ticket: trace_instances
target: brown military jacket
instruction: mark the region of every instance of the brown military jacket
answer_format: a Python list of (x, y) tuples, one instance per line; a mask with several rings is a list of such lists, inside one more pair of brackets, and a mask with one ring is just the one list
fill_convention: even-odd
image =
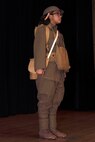
[[(55, 81), (59, 81), (60, 77), (62, 77), (63, 71), (58, 70), (57, 66), (55, 62), (56, 61), (50, 62), (49, 63), (47, 69), (46, 66), (46, 57), (47, 53), (46, 46), (46, 32), (45, 25), (39, 25), (36, 32), (34, 40), (34, 52), (35, 66), (35, 70), (40, 69), (45, 69), (45, 72), (43, 76), (42, 74), (42, 77)], [(56, 31), (57, 31), (57, 26), (52, 26), (54, 25), (50, 24), (48, 26), (50, 30), (49, 34), (48, 45), (48, 49), (50, 49), (54, 40)], [(59, 32), (58, 38), (54, 48), (53, 51), (54, 53), (56, 49), (56, 45), (63, 47), (65, 46), (64, 42), (63, 35)]]

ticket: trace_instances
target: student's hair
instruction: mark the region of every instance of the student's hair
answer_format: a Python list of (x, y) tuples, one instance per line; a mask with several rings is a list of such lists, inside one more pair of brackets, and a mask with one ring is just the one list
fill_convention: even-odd
[(39, 26), (41, 24), (48, 25), (50, 23), (50, 19), (49, 18), (45, 20), (46, 15), (45, 15), (41, 17), (39, 23), (38, 22)]

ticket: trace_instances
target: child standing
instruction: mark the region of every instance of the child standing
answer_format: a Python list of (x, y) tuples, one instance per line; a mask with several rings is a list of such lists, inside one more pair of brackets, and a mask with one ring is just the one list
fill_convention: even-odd
[[(55, 45), (52, 53), (50, 59), (48, 66), (46, 68), (46, 57), (49, 52), (53, 42), (55, 38), (56, 33), (58, 29), (57, 28), (57, 24), (60, 24), (62, 19), (63, 12), (64, 11), (55, 6), (50, 6), (44, 10), (41, 20), (36, 31), (34, 42), (34, 52), (35, 66), (35, 70), (38, 76), (37, 81), (36, 79), (36, 84), (38, 92), (37, 96), (38, 100), (38, 105), (39, 125), (39, 136), (42, 138), (51, 139), (55, 139), (58, 137), (65, 138), (66, 136), (66, 134), (57, 130), (57, 123), (56, 121), (57, 111), (60, 104), (63, 99), (64, 95), (64, 80), (66, 76), (66, 73), (63, 71), (58, 69), (57, 65), (54, 59), (55, 57), (56, 46), (65, 46), (62, 34), (59, 31), (58, 34), (58, 38)], [(49, 29), (49, 37), (48, 42), (46, 45), (46, 25)]]

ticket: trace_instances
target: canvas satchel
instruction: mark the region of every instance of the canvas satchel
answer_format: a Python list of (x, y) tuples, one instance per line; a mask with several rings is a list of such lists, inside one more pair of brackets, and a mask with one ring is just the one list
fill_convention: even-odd
[(67, 51), (65, 47), (57, 47), (56, 50), (55, 57), (55, 61), (59, 70), (64, 70), (62, 71), (68, 72), (70, 68), (70, 64), (68, 55)]
[[(31, 58), (28, 65), (28, 69), (31, 81), (32, 80), (38, 79), (37, 78), (37, 73), (35, 72), (34, 65), (34, 58)], [(48, 65), (49, 59), (47, 57), (46, 60), (46, 68)]]
[(33, 80), (37, 79), (37, 73), (35, 72), (34, 65), (34, 58), (31, 58), (28, 65), (28, 72), (29, 70), (30, 79), (35, 79)]

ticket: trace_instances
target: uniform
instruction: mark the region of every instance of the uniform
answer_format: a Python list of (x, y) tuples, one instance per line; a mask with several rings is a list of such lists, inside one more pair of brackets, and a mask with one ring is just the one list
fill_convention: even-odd
[[(45, 25), (39, 25), (37, 29), (34, 41), (34, 52), (35, 66), (35, 70), (40, 69), (44, 69), (45, 71), (46, 72), (42, 75), (38, 75), (38, 77), (36, 81), (36, 84), (38, 92), (37, 96), (38, 100), (38, 106), (39, 124), (39, 135), (43, 137), (43, 134), (45, 138), (56, 139), (55, 130), (57, 131), (57, 125), (56, 118), (57, 110), (60, 104), (63, 99), (64, 95), (64, 72), (59, 70), (58, 69), (55, 60), (50, 60), (50, 61), (47, 67), (46, 66), (46, 57), (51, 47), (55, 37), (55, 35), (57, 31), (57, 26), (55, 26), (50, 23), (50, 24), (47, 25), (49, 29), (49, 37), (48, 42), (46, 45)], [(53, 53), (55, 53), (57, 45), (58, 46), (65, 46), (63, 37), (61, 33), (59, 31), (59, 35), (57, 41), (53, 50)], [(48, 47), (48, 48), (45, 47), (49, 46)], [(51, 134), (52, 131), (52, 136)], [(61, 132), (60, 135), (61, 137)], [(65, 135), (64, 136), (65, 138)]]

